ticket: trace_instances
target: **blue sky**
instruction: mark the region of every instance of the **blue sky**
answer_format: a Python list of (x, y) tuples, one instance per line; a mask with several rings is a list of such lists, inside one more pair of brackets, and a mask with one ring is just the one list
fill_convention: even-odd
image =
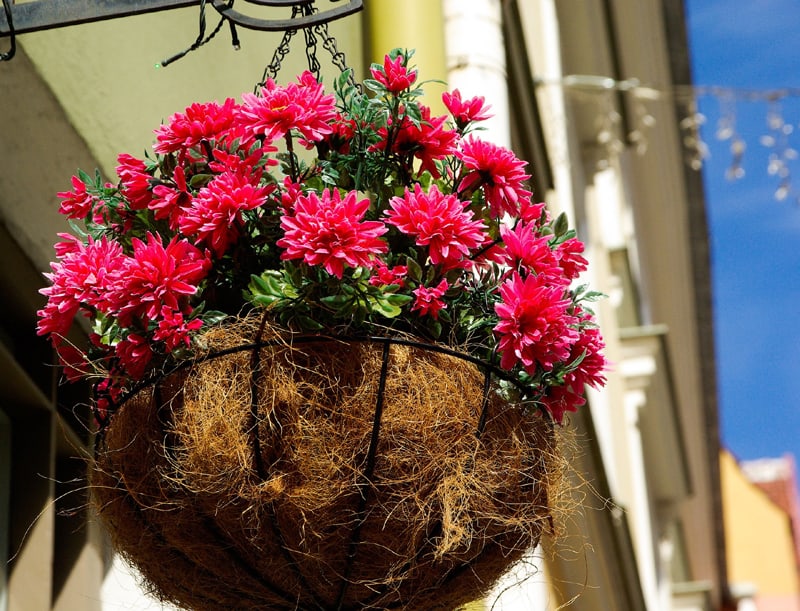
[[(739, 96), (736, 103), (736, 127), (747, 145), (743, 160), (744, 176), (732, 182), (725, 177), (731, 161), (730, 143), (715, 138), (721, 108), (717, 96), (700, 97), (700, 110), (708, 118), (701, 132), (711, 154), (703, 168), (711, 237), (716, 346), (723, 443), (741, 460), (780, 455), (790, 451), (800, 460), (800, 162), (790, 163), (792, 192), (783, 202), (773, 198), (780, 181), (767, 173), (769, 150), (759, 141), (767, 132), (768, 102)], [(757, 99), (763, 91), (800, 87), (800, 3), (794, 0), (686, 0), (695, 85), (718, 85), (751, 91)], [(788, 135), (788, 144), (800, 150), (800, 97), (790, 96), (781, 101), (781, 114), (794, 131)]]

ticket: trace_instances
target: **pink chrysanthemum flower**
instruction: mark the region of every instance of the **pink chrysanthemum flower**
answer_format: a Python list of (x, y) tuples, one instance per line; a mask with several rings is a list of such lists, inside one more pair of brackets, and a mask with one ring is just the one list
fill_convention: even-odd
[(171, 229), (177, 230), (183, 210), (189, 207), (192, 201), (192, 195), (188, 190), (185, 172), (182, 166), (177, 166), (173, 173), (174, 186), (167, 184), (160, 184), (153, 188), (153, 199), (148, 206), (152, 210), (157, 220), (167, 219)]
[(88, 216), (92, 212), (97, 199), (95, 196), (87, 192), (85, 183), (77, 176), (72, 176), (71, 181), (73, 189), (69, 191), (58, 192), (57, 195), (61, 200), (59, 212), (71, 219), (82, 219)]
[(501, 302), (494, 306), (499, 319), (494, 331), (499, 340), (497, 349), (501, 356), (501, 367), (510, 370), (520, 363), (527, 373), (534, 374), (538, 366), (548, 371), (556, 364), (569, 358), (572, 346), (580, 338), (576, 327), (578, 319), (567, 311), (572, 301), (565, 297), (565, 290), (563, 286), (547, 284), (545, 276), (530, 275), (523, 277), (515, 271), (500, 287)]
[(57, 236), (63, 240), (54, 244), (56, 256), (59, 260), (64, 259), (68, 254), (80, 251), (85, 247), (81, 239), (69, 233), (58, 233)]
[(452, 115), (457, 127), (461, 130), (471, 123), (482, 121), (494, 116), (488, 112), (490, 106), (485, 104), (485, 98), (482, 96), (476, 96), (462, 101), (461, 93), (457, 88), (450, 92), (444, 92), (442, 95), (442, 100), (446, 108)]
[(149, 340), (141, 335), (132, 333), (117, 343), (114, 351), (119, 361), (120, 366), (128, 376), (135, 380), (143, 377), (153, 356), (153, 351)]
[(263, 204), (275, 185), (261, 186), (254, 184), (253, 177), (238, 173), (227, 172), (217, 176), (206, 186), (199, 191), (191, 203), (183, 212), (179, 220), (179, 229), (183, 235), (194, 238), (195, 243), (207, 246), (218, 257), (222, 256), (239, 238), (242, 221), (242, 211), (255, 209)]
[(408, 67), (405, 65), (407, 60), (404, 56), (398, 55), (393, 60), (386, 54), (382, 66), (374, 65), (370, 68), (370, 72), (373, 78), (384, 86), (389, 91), (394, 94), (399, 93), (409, 88), (417, 80), (417, 70), (409, 71)]
[(309, 265), (322, 267), (337, 278), (342, 278), (345, 264), (354, 267), (373, 267), (376, 255), (387, 252), (387, 245), (380, 237), (388, 230), (383, 222), (362, 220), (370, 204), (367, 198), (359, 200), (355, 191), (351, 191), (342, 200), (337, 189), (331, 193), (326, 188), (320, 197), (312, 191), (306, 196), (298, 197), (291, 212), (281, 217), (281, 225), (285, 232), (285, 236), (276, 242), (278, 246), (286, 249), (281, 256), (282, 260), (302, 259)]
[(148, 172), (144, 161), (127, 154), (120, 154), (117, 159), (118, 163), (116, 171), (121, 183), (121, 192), (128, 202), (132, 210), (139, 210), (146, 209), (153, 200), (152, 188), (153, 176)]
[(121, 326), (130, 327), (136, 318), (146, 321), (156, 320), (165, 305), (169, 310), (185, 312), (188, 307), (188, 298), (196, 293), (199, 283), (205, 278), (211, 262), (201, 251), (185, 240), (173, 238), (165, 247), (160, 238), (148, 233), (145, 241), (136, 238), (132, 240), (133, 256), (128, 258), (120, 276), (109, 296)]
[(254, 148), (245, 155), (240, 155), (241, 149), (235, 153), (230, 153), (217, 148), (212, 151), (212, 158), (209, 162), (209, 169), (216, 173), (232, 172), (250, 175), (253, 183), (261, 179), (266, 169), (278, 165), (278, 160), (268, 156), (271, 153), (278, 152), (278, 147), (265, 143), (260, 146)]
[(234, 121), (234, 114), (238, 106), (233, 98), (228, 98), (221, 106), (218, 102), (194, 103), (185, 109), (185, 113), (176, 113), (171, 116), (169, 121), (166, 125), (162, 125), (155, 130), (157, 140), (153, 148), (157, 153), (164, 154), (191, 149), (203, 141), (212, 141), (225, 139)]
[(389, 268), (384, 262), (379, 260), (373, 268), (374, 275), (370, 277), (369, 283), (374, 286), (382, 286), (397, 285), (401, 287), (405, 286), (405, 278), (408, 272), (407, 266), (403, 265), (399, 265)]
[(280, 203), (284, 210), (290, 210), (294, 205), (297, 200), (303, 193), (301, 184), (292, 181), (291, 177), (288, 176), (284, 178), (283, 185), (284, 189), (280, 192)]
[(171, 352), (177, 348), (182, 347), (189, 347), (191, 344), (191, 335), (202, 327), (203, 323), (201, 319), (197, 318), (187, 322), (182, 312), (173, 310), (166, 306), (161, 309), (161, 315), (158, 322), (158, 326), (153, 335), (153, 340), (164, 342), (167, 352)]
[(547, 277), (550, 282), (563, 285), (568, 285), (569, 281), (559, 264), (559, 260), (550, 245), (551, 236), (537, 234), (533, 226), (520, 221), (513, 229), (501, 225), (500, 233), (508, 256), (507, 263), (514, 269)]
[(411, 292), (416, 296), (414, 302), (411, 308), (412, 311), (417, 311), (421, 317), (428, 315), (437, 320), (439, 311), (447, 307), (445, 302), (442, 298), (449, 287), (448, 283), (446, 279), (442, 279), (436, 287), (430, 287), (420, 286)]
[(483, 188), (485, 198), (490, 207), (492, 213), (497, 219), (506, 213), (516, 217), (519, 213), (520, 203), (531, 197), (532, 193), (525, 188), (524, 183), (531, 177), (524, 172), (525, 162), (519, 159), (509, 149), (471, 137), (464, 138), (460, 150), (455, 153), (462, 160), (465, 173), (459, 186), (459, 193), (471, 192), (479, 187)]
[(546, 209), (546, 204), (542, 202), (535, 203), (531, 200), (527, 198), (523, 198), (520, 202), (519, 213), (519, 218), (526, 223), (533, 223), (540, 225), (549, 222), (550, 218), (549, 214)]
[(473, 220), (473, 212), (464, 208), (469, 204), (460, 200), (453, 194), (443, 195), (434, 184), (426, 194), (419, 184), (415, 184), (413, 193), (406, 188), (404, 197), (395, 197), (390, 200), (390, 209), (386, 211), (388, 223), (397, 227), (401, 232), (414, 237), (418, 245), (427, 247), (431, 262), (436, 265), (440, 264), (448, 268), (457, 267), (471, 251), (487, 241), (486, 227), (481, 220)]
[(576, 238), (571, 238), (558, 245), (555, 252), (560, 266), (563, 270), (565, 277), (569, 280), (573, 280), (588, 268), (588, 261), (582, 254), (585, 248), (583, 242)]
[(576, 412), (577, 408), (585, 404), (585, 385), (600, 389), (606, 382), (605, 374), (608, 364), (602, 353), (604, 344), (599, 328), (589, 326), (582, 328), (580, 336), (573, 346), (567, 362), (573, 362), (580, 357), (581, 361), (577, 368), (565, 374), (563, 386), (551, 386), (543, 399), (544, 405), (550, 412), (556, 422), (562, 423), (565, 412)]
[[(458, 139), (458, 133), (454, 130), (446, 129), (446, 116), (432, 117), (430, 108), (420, 105), (421, 121), (417, 127), (406, 115), (401, 120), (401, 125), (392, 141), (391, 152), (403, 157), (414, 157), (420, 160), (419, 174), (426, 170), (435, 178), (440, 178), (441, 174), (435, 162), (456, 153), (456, 143)], [(371, 147), (370, 151), (380, 151), (384, 150), (389, 139), (387, 127), (383, 127), (378, 130), (379, 141)]]
[(286, 87), (278, 86), (271, 78), (266, 82), (259, 95), (246, 93), (242, 95), (243, 103), (236, 114), (239, 120), (254, 136), (263, 135), (268, 140), (273, 141), (281, 138), (292, 130), (297, 130), (307, 143), (317, 142), (332, 131), (331, 124), (336, 118), (335, 99), (333, 95), (325, 95), (323, 87), (310, 71), (305, 71), (298, 78), (299, 83), (289, 83)]
[(59, 261), (51, 264), (52, 272), (44, 275), (52, 282), (51, 286), (41, 289), (40, 293), (48, 297), (45, 307), (37, 312), (38, 318), (37, 335), (50, 334), (54, 344), (59, 344), (69, 329), (75, 316), (82, 307), (106, 310), (108, 306), (107, 298), (108, 292), (116, 283), (123, 270), (126, 258), (120, 245), (105, 238), (95, 240), (90, 237), (87, 245), (77, 240), (72, 241), (69, 249), (62, 250), (63, 254)]

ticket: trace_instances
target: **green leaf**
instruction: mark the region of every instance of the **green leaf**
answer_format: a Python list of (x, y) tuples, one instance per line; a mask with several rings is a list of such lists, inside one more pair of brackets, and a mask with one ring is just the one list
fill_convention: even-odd
[(189, 182), (189, 186), (195, 189), (201, 188), (209, 183), (213, 177), (211, 174), (196, 174), (190, 178)]
[(561, 237), (567, 232), (569, 228), (566, 213), (562, 212), (557, 218), (553, 226), (553, 231), (556, 237)]
[(95, 185), (95, 180), (91, 177), (84, 171), (78, 168), (77, 175), (78, 177), (87, 187), (91, 187)]
[(249, 299), (253, 304), (265, 307), (271, 306), (277, 302), (281, 301), (281, 297), (276, 296), (272, 295), (260, 294), (252, 294)]
[(391, 293), (386, 295), (384, 299), (390, 304), (398, 306), (402, 306), (408, 303), (413, 300), (413, 296), (409, 295), (395, 293)]
[(315, 320), (307, 316), (300, 315), (295, 317), (295, 319), (298, 323), (304, 330), (311, 331), (318, 331), (324, 329), (324, 326)]
[(352, 302), (352, 297), (347, 295), (337, 294), (338, 295), (333, 295), (322, 297), (319, 301), (323, 304), (333, 309), (338, 309), (347, 304)]
[(406, 257), (406, 264), (408, 272), (409, 277), (413, 280), (418, 284), (422, 283), (423, 273), (421, 266), (411, 257)]
[(252, 274), (248, 288), (251, 293), (255, 296), (266, 295), (271, 294), (271, 290), (269, 285), (263, 277)]
[(425, 277), (425, 282), (426, 286), (432, 286), (436, 278), (437, 272), (436, 268), (434, 266), (430, 266), (427, 270)]
[(427, 327), (434, 339), (438, 339), (441, 335), (442, 331), (442, 327), (441, 323), (434, 319), (430, 319), (428, 322)]
[(384, 85), (378, 81), (373, 79), (365, 79), (363, 82), (364, 87), (380, 95), (384, 95), (388, 91)]
[(387, 318), (394, 318), (400, 315), (402, 312), (401, 308), (388, 302), (388, 300), (376, 300), (372, 307), (373, 311), (382, 315)]
[(284, 266), (284, 274), (292, 285), (299, 288), (303, 285), (303, 275), (300, 267), (287, 262)]

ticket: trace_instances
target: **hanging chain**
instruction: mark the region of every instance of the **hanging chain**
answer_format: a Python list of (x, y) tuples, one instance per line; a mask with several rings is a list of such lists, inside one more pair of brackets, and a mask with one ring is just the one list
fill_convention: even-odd
[[(320, 77), (321, 66), (317, 56), (317, 42), (321, 39), (323, 48), (330, 54), (333, 65), (343, 73), (347, 72), (349, 84), (360, 89), (360, 85), (356, 83), (351, 69), (347, 66), (345, 55), (342, 51), (338, 50), (335, 38), (329, 33), (327, 21), (303, 28), (306, 50), (307, 67), (319, 81)], [(289, 53), (291, 40), (297, 32), (297, 28), (286, 30), (279, 45), (276, 49), (270, 62), (266, 67), (259, 82), (255, 86), (255, 94), (270, 79), (275, 80), (285, 57)], [(310, 16), (318, 11), (311, 3), (301, 8), (300, 5), (294, 5), (292, 11), (292, 20), (301, 16)]]
[[(307, 64), (309, 69), (314, 75), (319, 82), (320, 78), (320, 71), (321, 67), (316, 56), (317, 44), (316, 36), (312, 27), (304, 28), (304, 34), (306, 45), (306, 50)], [(312, 15), (317, 10), (311, 5), (306, 5), (304, 13), (308, 16)]]
[(314, 26), (315, 32), (321, 37), (323, 46), (330, 54), (333, 65), (339, 69), (341, 73), (348, 73), (348, 83), (352, 86), (360, 90), (362, 86), (355, 82), (354, 73), (347, 65), (344, 52), (338, 50), (335, 38), (329, 32), (327, 22)]
[[(274, 52), (271, 61), (265, 68), (260, 81), (256, 83), (254, 93), (258, 93), (259, 88), (264, 86), (268, 79), (275, 80), (280, 69), (283, 60), (290, 50), (290, 43), (292, 38), (296, 33), (297, 29), (287, 29), (284, 33), (280, 43)], [(292, 20), (300, 16), (302, 10), (299, 5), (294, 5), (292, 9)]]

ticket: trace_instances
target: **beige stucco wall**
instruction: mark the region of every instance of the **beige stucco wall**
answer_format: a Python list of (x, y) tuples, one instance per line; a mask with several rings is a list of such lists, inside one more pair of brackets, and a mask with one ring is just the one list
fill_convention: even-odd
[[(188, 8), (20, 35), (18, 56), (11, 62), (0, 64), (4, 93), (0, 102), (3, 130), (3, 145), (0, 149), (0, 200), (3, 221), (40, 271), (47, 271), (57, 231), (66, 231), (66, 223), (58, 214), (57, 191), (70, 189), (70, 176), (80, 168), (92, 174), (98, 166), (106, 179), (113, 179), (118, 153), (126, 152), (141, 157), (153, 142), (153, 130), (165, 119), (196, 101), (222, 100), (254, 89), (280, 40), (279, 34), (239, 29), (241, 50), (233, 50), (227, 25), (211, 42), (167, 67), (155, 68), (156, 64), (189, 46), (197, 37), (199, 9)], [(329, 27), (345, 57), (361, 79), (362, 55), (361, 14), (333, 22)], [(290, 80), (307, 65), (302, 33), (292, 40), (291, 50), (277, 79), (282, 83)], [(320, 42), (317, 53), (325, 84), (329, 86), (338, 72)], [(206, 33), (210, 33), (219, 20), (209, 4)], [(286, 10), (272, 13), (254, 13), (264, 17), (287, 18)]]
[[(758, 599), (763, 599), (758, 611), (773, 609), (800, 610), (800, 584), (793, 551), (791, 529), (788, 515), (776, 505), (760, 490), (746, 479), (740, 470), (734, 457), (728, 452), (723, 452), (721, 458), (721, 473), (728, 568), (731, 583), (743, 582), (756, 584)], [(780, 606), (762, 606), (767, 600), (780, 601)]]
[[(280, 34), (238, 29), (242, 49), (237, 51), (232, 48), (227, 26), (209, 43), (167, 67), (155, 67), (159, 62), (188, 47), (197, 38), (199, 9), (188, 8), (34, 33), (21, 37), (21, 44), (64, 108), (69, 121), (84, 139), (106, 173), (112, 173), (117, 154), (124, 151), (139, 156), (152, 141), (152, 131), (161, 121), (195, 101), (222, 100), (252, 91), (280, 40)], [(360, 68), (362, 62), (360, 29), (361, 17), (356, 15), (331, 23), (329, 27), (351, 66)], [(303, 37), (300, 32), (292, 41), (292, 49), (278, 77), (278, 81), (287, 82), (306, 65)], [(330, 56), (319, 43), (317, 55), (323, 67), (323, 78), (328, 86), (337, 71), (330, 61)], [(278, 9), (242, 10), (266, 18), (288, 18), (287, 12)], [(208, 3), (206, 34), (217, 25), (218, 17)]]

